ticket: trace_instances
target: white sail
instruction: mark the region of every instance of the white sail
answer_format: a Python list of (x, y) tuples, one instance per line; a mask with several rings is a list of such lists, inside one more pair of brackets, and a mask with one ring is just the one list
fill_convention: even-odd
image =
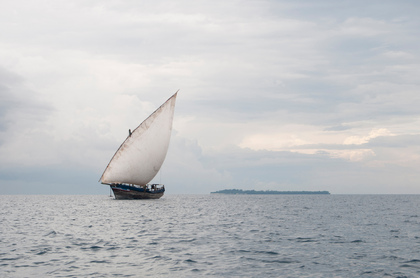
[(127, 138), (122, 144), (112, 158), (104, 172), (100, 180), (103, 183), (111, 184), (114, 183), (123, 183), (141, 185), (145, 185), (155, 177), (164, 161), (168, 149), (172, 126), (175, 103), (177, 92), (172, 96), (136, 128)]

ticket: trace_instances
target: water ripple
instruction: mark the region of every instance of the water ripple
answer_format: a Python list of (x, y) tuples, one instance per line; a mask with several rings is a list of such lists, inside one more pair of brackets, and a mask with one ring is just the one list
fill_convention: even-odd
[(251, 196), (195, 195), (169, 196), (153, 201), (116, 201), (103, 196), (0, 196), (0, 235), (0, 277), (138, 277), (140, 272), (143, 277), (193, 277), (204, 276), (229, 277), (420, 277), (420, 260), (417, 253), (420, 248), (419, 223), (420, 196), (389, 195), (385, 196)]

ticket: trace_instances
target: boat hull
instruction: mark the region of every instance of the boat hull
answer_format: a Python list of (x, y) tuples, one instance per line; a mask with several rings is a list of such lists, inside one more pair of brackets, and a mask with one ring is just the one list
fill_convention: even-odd
[(156, 190), (152, 190), (134, 187), (133, 186), (121, 185), (112, 185), (110, 186), (116, 199), (158, 199), (164, 195), (164, 193), (165, 189), (163, 188)]

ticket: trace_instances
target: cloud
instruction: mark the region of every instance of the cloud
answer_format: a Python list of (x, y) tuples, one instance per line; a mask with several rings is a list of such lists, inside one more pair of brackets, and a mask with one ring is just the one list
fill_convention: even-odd
[(366, 145), (369, 146), (395, 148), (400, 148), (419, 147), (420, 145), (420, 134), (404, 134), (406, 135), (392, 136), (377, 136), (371, 139)]
[[(173, 141), (163, 171), (178, 184), (179, 192), (207, 192), (226, 185), (275, 189), (300, 187), (315, 190), (327, 183), (328, 190), (342, 192), (383, 192), (375, 180), (385, 184), (387, 192), (397, 192), (395, 182), (404, 175), (410, 176), (405, 192), (419, 192), (412, 186), (419, 177), (413, 170), (417, 167), (419, 150), (415, 142), (420, 122), (419, 111), (419, 50), (417, 4), (411, 2), (377, 1), (370, 2), (304, 1), (299, 2), (269, 1), (256, 2), (243, 0), (230, 2), (150, 1), (142, 2), (88, 1), (57, 2), (41, 1), (30, 3), (17, 0), (4, 2), (0, 17), (0, 166), (8, 166), (15, 179), (20, 175), (40, 177), (54, 171), (65, 177), (71, 172), (76, 177), (78, 170), (91, 172), (78, 180), (99, 176), (110, 157), (126, 135), (128, 129), (136, 126), (174, 92), (180, 88), (175, 116)], [(12, 178), (3, 171), (0, 177), (12, 182)]]
[(46, 118), (53, 109), (48, 102), (41, 99), (37, 94), (37, 93), (27, 88), (22, 77), (10, 71), (0, 67), (0, 135), (1, 133), (0, 142), (10, 140), (18, 132), (24, 130), (45, 120)]
[(380, 36), (392, 32), (389, 28), (389, 24), (384, 21), (380, 20), (376, 20), (371, 18), (357, 18), (353, 17), (347, 19), (342, 23), (337, 31), (344, 36), (365, 37), (369, 37)]
[(385, 128), (381, 128), (379, 129), (374, 129), (366, 136), (351, 136), (345, 139), (343, 143), (343, 144), (348, 145), (359, 145), (364, 144), (368, 142), (372, 139), (381, 136), (390, 136), (394, 135), (387, 129)]
[(168, 193), (185, 193), (189, 194), (194, 193), (209, 193), (209, 188), (213, 188), (221, 185), (228, 184), (231, 178), (229, 172), (222, 169), (217, 169), (207, 162), (208, 157), (203, 152), (201, 148), (196, 142), (177, 136), (174, 131), (166, 160), (161, 171), (152, 182), (160, 183), (165, 182)]
[[(380, 149), (373, 147), (377, 155), (361, 159), (346, 159), (340, 156), (331, 156), (331, 153), (319, 152), (308, 154), (296, 152), (282, 151), (255, 150), (239, 148), (235, 146), (226, 147), (222, 150), (205, 153), (198, 145), (194, 144), (195, 152), (188, 152), (191, 156), (183, 161), (192, 162), (190, 175), (182, 175), (182, 168), (175, 167), (169, 158), (165, 164), (165, 169), (171, 168), (176, 169), (176, 176), (164, 169), (164, 176), (170, 180), (174, 186), (170, 189), (177, 193), (188, 193), (195, 192), (204, 193), (225, 188), (234, 188), (268, 190), (328, 190), (336, 194), (349, 192), (358, 193), (411, 193), (416, 192), (416, 168), (398, 163), (391, 163)], [(173, 153), (177, 154), (172, 145), (168, 157)], [(191, 184), (195, 184), (188, 188), (183, 184)], [(357, 149), (352, 150), (357, 155)], [(394, 186), (399, 179), (398, 186)], [(369, 153), (373, 150), (365, 150)]]

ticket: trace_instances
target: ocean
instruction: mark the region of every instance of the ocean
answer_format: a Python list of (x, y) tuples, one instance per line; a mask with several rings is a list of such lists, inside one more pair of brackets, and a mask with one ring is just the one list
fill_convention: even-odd
[(70, 195), (55, 196), (39, 195), (0, 195), (0, 277), (198, 277), (202, 276), (225, 277), (420, 277), (420, 195), (222, 195), (218, 194), (198, 195), (167, 195), (158, 200), (114, 200), (108, 196)]

